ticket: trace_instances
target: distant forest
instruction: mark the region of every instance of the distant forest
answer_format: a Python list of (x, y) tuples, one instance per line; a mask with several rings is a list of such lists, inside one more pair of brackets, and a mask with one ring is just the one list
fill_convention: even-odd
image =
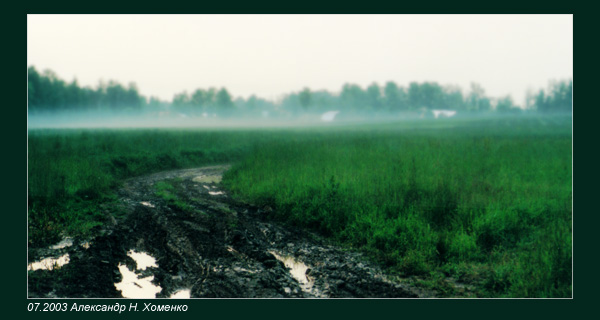
[(520, 113), (524, 111), (553, 112), (572, 112), (572, 79), (550, 82), (547, 90), (540, 89), (537, 93), (528, 92), (524, 108), (520, 108), (510, 96), (496, 98), (488, 97), (480, 84), (472, 83), (468, 93), (464, 94), (461, 88), (454, 86), (443, 86), (435, 82), (411, 83), (405, 88), (390, 80), (382, 86), (374, 83), (365, 88), (355, 84), (343, 84), (340, 93), (332, 93), (326, 90), (314, 91), (308, 88), (287, 94), (279, 101), (270, 101), (253, 95), (247, 99), (239, 98), (234, 99), (226, 88), (198, 89), (190, 93), (184, 91), (174, 95), (172, 101), (164, 101), (152, 96), (148, 98), (141, 95), (135, 83), (130, 83), (126, 86), (114, 81), (100, 82), (96, 88), (82, 87), (74, 80), (69, 83), (59, 78), (53, 71), (47, 70), (40, 72), (32, 65), (28, 69), (28, 110), (29, 114), (57, 111), (108, 111), (128, 113), (175, 113), (191, 117), (220, 115), (224, 117), (231, 116), (257, 117), (266, 116), (296, 116), (308, 113), (320, 113), (332, 110), (338, 110), (345, 113), (371, 115), (380, 115), (406, 113), (417, 114), (436, 109), (455, 110), (460, 113)]

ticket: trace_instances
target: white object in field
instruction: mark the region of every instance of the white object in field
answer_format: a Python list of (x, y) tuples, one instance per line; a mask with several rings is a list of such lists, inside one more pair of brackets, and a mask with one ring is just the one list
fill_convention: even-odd
[(321, 119), (322, 121), (326, 122), (330, 122), (334, 120), (336, 116), (340, 111), (329, 111), (322, 114)]
[(433, 113), (435, 118), (444, 117), (448, 117), (448, 118), (453, 116), (456, 115), (457, 111), (453, 110), (432, 110), (432, 114)]

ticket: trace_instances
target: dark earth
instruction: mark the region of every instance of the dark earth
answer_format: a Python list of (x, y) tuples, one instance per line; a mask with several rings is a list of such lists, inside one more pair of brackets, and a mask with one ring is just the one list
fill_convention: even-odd
[[(136, 261), (127, 255), (128, 251), (145, 252), (155, 258), (158, 266), (135, 271), (144, 276), (154, 276), (153, 283), (163, 288), (155, 297), (164, 299), (183, 287), (189, 289), (191, 298), (345, 298), (352, 297), (393, 298), (430, 297), (436, 293), (416, 288), (408, 279), (386, 276), (384, 272), (360, 253), (333, 245), (318, 235), (270, 220), (267, 216), (270, 208), (261, 208), (232, 199), (220, 186), (221, 175), (229, 166), (216, 166), (203, 168), (169, 171), (126, 180), (119, 192), (119, 204), (104, 209), (110, 212), (122, 212), (105, 225), (93, 239), (74, 239), (74, 245), (60, 249), (28, 248), (30, 262), (51, 256), (57, 257), (68, 252), (70, 259), (69, 263), (54, 271), (42, 270), (30, 271), (28, 279), (28, 297), (108, 298), (122, 297), (122, 293), (114, 286), (123, 279), (118, 266), (125, 263), (130, 271), (136, 270)], [(287, 266), (276, 257), (289, 257), (306, 265), (303, 281), (294, 278)], [(81, 246), (89, 240), (89, 247)]]

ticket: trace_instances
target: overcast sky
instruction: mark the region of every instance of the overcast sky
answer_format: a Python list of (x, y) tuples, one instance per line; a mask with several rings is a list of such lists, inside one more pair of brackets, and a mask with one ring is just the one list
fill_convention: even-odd
[(527, 89), (546, 88), (549, 80), (573, 78), (573, 15), (28, 15), (27, 50), (27, 64), (40, 70), (51, 69), (68, 82), (77, 78), (80, 85), (96, 87), (100, 80), (116, 80), (124, 84), (135, 81), (142, 95), (155, 96), (170, 101), (175, 93), (210, 87), (226, 87), (234, 97), (254, 94), (269, 99), (278, 99), (284, 94), (300, 90), (304, 87), (338, 93), (344, 83), (355, 83), (365, 87), (374, 82), (383, 85), (390, 80), (405, 88), (409, 82), (436, 81), (442, 85), (458, 85), (468, 94), (471, 82), (481, 83), (489, 96), (498, 97), (511, 94), (517, 104), (522, 104)]

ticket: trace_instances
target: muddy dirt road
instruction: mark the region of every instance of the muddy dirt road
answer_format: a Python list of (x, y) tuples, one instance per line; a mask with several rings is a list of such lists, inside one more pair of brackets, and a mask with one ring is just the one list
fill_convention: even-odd
[(215, 298), (290, 298), (313, 297), (333, 298), (344, 297), (419, 297), (425, 294), (397, 279), (392, 281), (359, 253), (332, 246), (315, 234), (284, 226), (266, 219), (264, 209), (235, 201), (220, 187), (221, 176), (228, 166), (214, 166), (201, 168), (163, 172), (127, 180), (119, 191), (119, 205), (106, 210), (122, 212), (93, 239), (75, 239), (53, 249), (30, 249), (30, 261), (48, 257), (65, 257), (69, 262), (53, 271), (41, 269), (30, 273), (28, 284), (29, 297), (111, 297), (164, 298), (168, 297)]

